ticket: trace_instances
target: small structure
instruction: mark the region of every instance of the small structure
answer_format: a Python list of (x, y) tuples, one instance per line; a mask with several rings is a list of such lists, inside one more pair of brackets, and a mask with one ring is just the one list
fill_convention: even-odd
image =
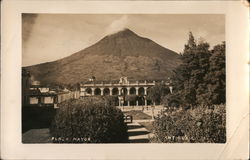
[(23, 81), (24, 82), (22, 83), (27, 85), (23, 86), (22, 99), (23, 103), (21, 104), (24, 106), (38, 106), (42, 107), (47, 106), (51, 106), (55, 108), (59, 107), (58, 106), (57, 104), (67, 100), (70, 99), (78, 99), (80, 96), (80, 92), (78, 91), (71, 91), (67, 89), (61, 90), (60, 91), (56, 90), (52, 90), (51, 88), (44, 86), (41, 85), (39, 81), (35, 81), (31, 82), (27, 80)]
[(49, 88), (45, 87), (41, 87), (40, 85), (38, 86), (31, 86), (31, 87), (28, 94), (29, 99), (28, 104), (25, 105), (33, 106), (35, 105), (42, 106), (52, 106), (56, 103), (56, 99), (57, 95), (54, 91), (50, 91)]
[(80, 91), (73, 91), (65, 90), (58, 92), (50, 90), (50, 88), (44, 87), (40, 87), (34, 88), (35, 87), (31, 88), (28, 95), (29, 99), (28, 104), (25, 105), (32, 106), (52, 106), (55, 108), (59, 107), (57, 105), (57, 104), (67, 100), (70, 99), (78, 99), (80, 95), (79, 92)]

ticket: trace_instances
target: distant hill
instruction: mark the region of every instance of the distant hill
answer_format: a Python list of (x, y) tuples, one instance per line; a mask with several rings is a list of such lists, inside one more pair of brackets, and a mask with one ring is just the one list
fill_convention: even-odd
[(111, 35), (106, 36), (95, 44), (87, 48), (62, 59), (56, 61), (25, 67), (24, 68), (31, 72), (35, 79), (40, 81), (44, 84), (55, 83), (62, 83), (66, 84), (87, 81), (91, 76), (95, 76), (97, 80), (117, 80), (122, 76), (126, 76), (132, 80), (167, 79), (167, 77), (171, 75), (173, 69), (180, 64), (179, 55), (175, 52), (163, 47), (151, 40), (139, 36), (129, 29), (125, 29), (121, 31)]

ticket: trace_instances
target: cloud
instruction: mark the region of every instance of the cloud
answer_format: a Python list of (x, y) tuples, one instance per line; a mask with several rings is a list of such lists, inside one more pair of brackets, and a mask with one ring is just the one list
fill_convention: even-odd
[(128, 17), (127, 15), (123, 15), (122, 17), (118, 19), (113, 21), (106, 29), (105, 33), (106, 35), (115, 33), (124, 29), (127, 28), (128, 22)]

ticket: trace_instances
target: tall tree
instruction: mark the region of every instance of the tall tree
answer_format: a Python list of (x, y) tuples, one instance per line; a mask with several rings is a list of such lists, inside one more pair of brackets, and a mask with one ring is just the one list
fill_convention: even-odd
[(161, 83), (157, 83), (156, 85), (150, 88), (149, 87), (147, 98), (150, 100), (154, 103), (161, 103), (163, 98), (167, 93), (167, 90), (165, 85)]
[(197, 96), (199, 103), (204, 104), (218, 104), (225, 103), (225, 93), (226, 95), (225, 87), (226, 89), (225, 82), (225, 77), (226, 79), (225, 72), (225, 42), (222, 42), (224, 43), (215, 46), (212, 51), (211, 56), (209, 59), (209, 69), (207, 73), (204, 78), (203, 84), (199, 85), (203, 87), (198, 88), (199, 92)]
[(175, 89), (173, 95), (169, 96), (168, 103), (172, 99), (178, 98), (182, 103), (186, 105), (209, 104), (216, 104), (223, 103), (225, 98), (225, 44), (215, 46), (213, 50), (209, 50), (209, 44), (203, 41), (196, 43), (195, 39), (192, 33), (190, 31), (188, 41), (186, 45), (184, 46), (184, 50), (181, 57), (182, 63), (174, 72), (173, 80)]
[(187, 105), (195, 105), (197, 101), (196, 97), (197, 91), (196, 89), (200, 86), (199, 85), (203, 80), (203, 78), (207, 72), (209, 67), (208, 63), (210, 55), (209, 46), (209, 44), (204, 42), (200, 42), (196, 45), (195, 39), (191, 31), (189, 34), (189, 38), (187, 43), (184, 47), (184, 50), (181, 57), (182, 63), (175, 71), (175, 74), (173, 78), (174, 80), (175, 91), (177, 91), (176, 96), (180, 97), (181, 101)]

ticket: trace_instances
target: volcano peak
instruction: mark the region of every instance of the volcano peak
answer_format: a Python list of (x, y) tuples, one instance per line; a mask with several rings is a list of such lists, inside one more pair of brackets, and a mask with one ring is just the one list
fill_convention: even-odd
[(123, 29), (118, 31), (114, 33), (109, 35), (110, 36), (138, 36), (136, 33), (131, 30), (127, 28), (125, 28)]

